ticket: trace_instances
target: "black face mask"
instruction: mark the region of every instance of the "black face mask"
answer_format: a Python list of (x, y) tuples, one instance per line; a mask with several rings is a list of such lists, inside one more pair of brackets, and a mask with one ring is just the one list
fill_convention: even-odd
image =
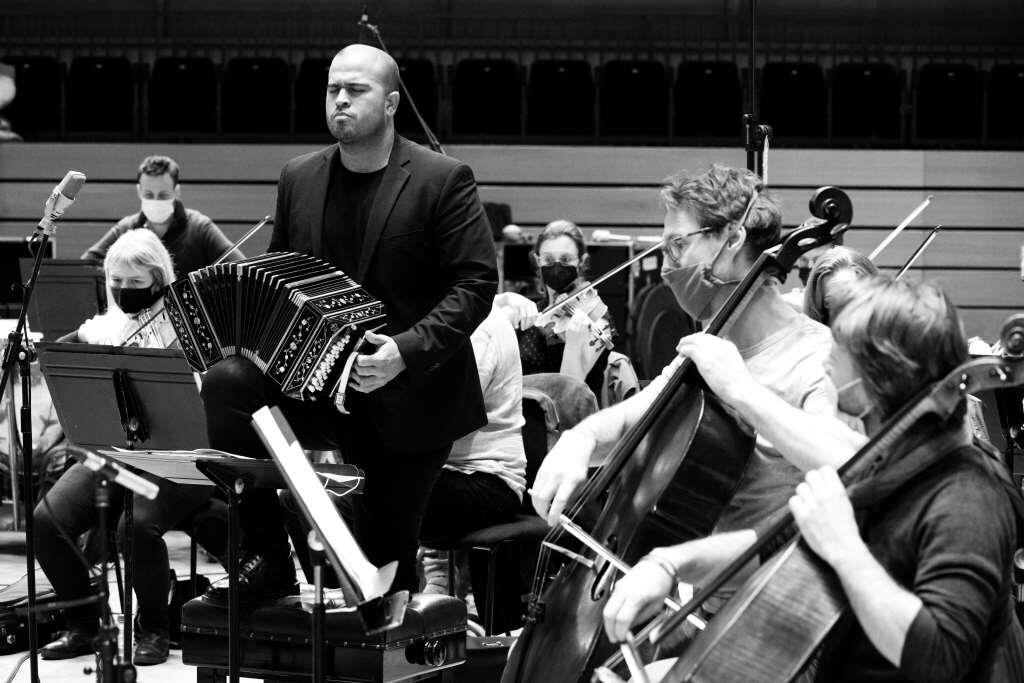
[(549, 287), (557, 293), (562, 293), (572, 286), (578, 276), (578, 267), (557, 262), (552, 264), (542, 266), (541, 271), (542, 279), (545, 285)]
[(111, 293), (115, 303), (126, 314), (133, 315), (149, 307), (162, 297), (162, 290), (158, 288), (133, 288), (111, 287)]
[(809, 277), (810, 273), (812, 269), (809, 267), (799, 267), (798, 270), (798, 275), (800, 280), (802, 284), (806, 287)]

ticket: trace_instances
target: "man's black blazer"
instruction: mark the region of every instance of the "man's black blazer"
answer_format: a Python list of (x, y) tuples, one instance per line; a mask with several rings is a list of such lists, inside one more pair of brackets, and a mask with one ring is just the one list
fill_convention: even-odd
[[(389, 325), (381, 332), (394, 338), (408, 368), (387, 385), (365, 396), (349, 389), (347, 402), (358, 425), (372, 426), (384, 444), (398, 450), (426, 450), (442, 446), (486, 424), (486, 418), (477, 368), (469, 336), (490, 311), (497, 284), (495, 248), (470, 167), (456, 160), (429, 150), (397, 136), (370, 213), (356, 273), (347, 273), (387, 306)], [(278, 186), (277, 207), (270, 251), (294, 251), (323, 257), (324, 213), (330, 170), (339, 151), (337, 145), (290, 160), (283, 168)]]

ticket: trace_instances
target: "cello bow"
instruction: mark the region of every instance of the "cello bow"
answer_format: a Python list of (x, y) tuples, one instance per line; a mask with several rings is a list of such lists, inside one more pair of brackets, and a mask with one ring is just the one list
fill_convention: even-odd
[(933, 195), (929, 194), (899, 225), (894, 228), (872, 252), (868, 257), (870, 261), (874, 262), (884, 249), (914, 220), (918, 217), (931, 202)]
[(937, 236), (942, 226), (938, 225), (932, 229), (932, 230), (915, 250), (896, 274), (894, 279), (898, 280), (909, 270), (920, 255), (927, 249)]

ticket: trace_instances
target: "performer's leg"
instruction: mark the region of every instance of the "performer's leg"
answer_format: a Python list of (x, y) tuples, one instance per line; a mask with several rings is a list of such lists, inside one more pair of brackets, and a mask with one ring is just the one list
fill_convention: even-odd
[(520, 501), (510, 487), (497, 475), (483, 472), (465, 473), (443, 468), (433, 488), (423, 520), (420, 534), (422, 545), (430, 547), (443, 547), (473, 531), (513, 520), (520, 507)]
[[(53, 586), (59, 600), (74, 600), (90, 597), (93, 593), (86, 564), (60, 533), (62, 532), (74, 543), (80, 534), (93, 527), (97, 520), (95, 508), (95, 474), (82, 464), (75, 464), (60, 478), (34, 510), (36, 557), (41, 567)], [(41, 649), (43, 659), (60, 659), (78, 656), (93, 651), (91, 640), (97, 633), (101, 609), (98, 602), (86, 605), (67, 608), (65, 614), (70, 630), (59, 639)], [(119, 513), (118, 496), (113, 495), (110, 519), (116, 519)]]
[[(181, 486), (165, 481), (160, 481), (161, 489), (156, 499), (151, 501), (139, 496), (134, 496), (133, 553), (135, 572), (134, 588), (138, 601), (137, 631), (134, 663), (143, 665), (158, 664), (167, 660), (169, 645), (169, 622), (167, 597), (170, 590), (170, 570), (166, 544), (163, 537), (167, 531), (178, 526), (182, 520), (207, 503), (212, 492), (209, 487)], [(119, 538), (125, 533), (123, 518), (119, 528)]]
[[(420, 532), (422, 550), (420, 554), (425, 584), (424, 593), (448, 594), (449, 590), (449, 566), (447, 552), (437, 549), (449, 547), (460, 538), (473, 531), (513, 520), (521, 505), (520, 501), (510, 487), (497, 475), (484, 472), (465, 473), (449, 469), (442, 469), (431, 494)], [(454, 594), (462, 596), (461, 589)]]
[[(323, 407), (284, 398), (271, 381), (250, 361), (236, 356), (225, 359), (213, 367), (204, 377), (202, 391), (206, 414), (208, 435), (211, 447), (249, 457), (264, 458), (270, 457), (251, 423), (251, 414), (263, 406), (280, 406), (297, 436), (309, 448), (323, 443), (318, 437), (324, 432)], [(243, 571), (240, 577), (240, 593), (242, 597), (283, 595), (297, 589), (282, 511), (274, 489), (253, 489), (243, 493), (239, 509), (243, 538)], [(214, 592), (211, 597), (224, 598), (220, 593)]]
[(396, 559), (399, 563), (392, 590), (417, 590), (416, 557), (420, 527), (434, 483), (450, 451), (450, 444), (434, 451), (411, 453), (397, 453), (384, 449), (372, 439), (362, 439), (345, 452), (346, 460), (362, 467), (366, 475), (365, 492), (353, 499), (355, 512), (354, 527), (356, 537), (370, 561), (379, 566)]

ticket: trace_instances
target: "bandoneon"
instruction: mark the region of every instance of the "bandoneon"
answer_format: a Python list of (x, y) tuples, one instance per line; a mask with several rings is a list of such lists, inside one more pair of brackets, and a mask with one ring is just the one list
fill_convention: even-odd
[(239, 355), (250, 360), (289, 397), (311, 401), (332, 396), (347, 382), (348, 369), (366, 330), (379, 328), (385, 321), (385, 306), (351, 278), (330, 264), (307, 254), (280, 252), (202, 268), (170, 284), (164, 302), (187, 362), (201, 373), (229, 355)]

